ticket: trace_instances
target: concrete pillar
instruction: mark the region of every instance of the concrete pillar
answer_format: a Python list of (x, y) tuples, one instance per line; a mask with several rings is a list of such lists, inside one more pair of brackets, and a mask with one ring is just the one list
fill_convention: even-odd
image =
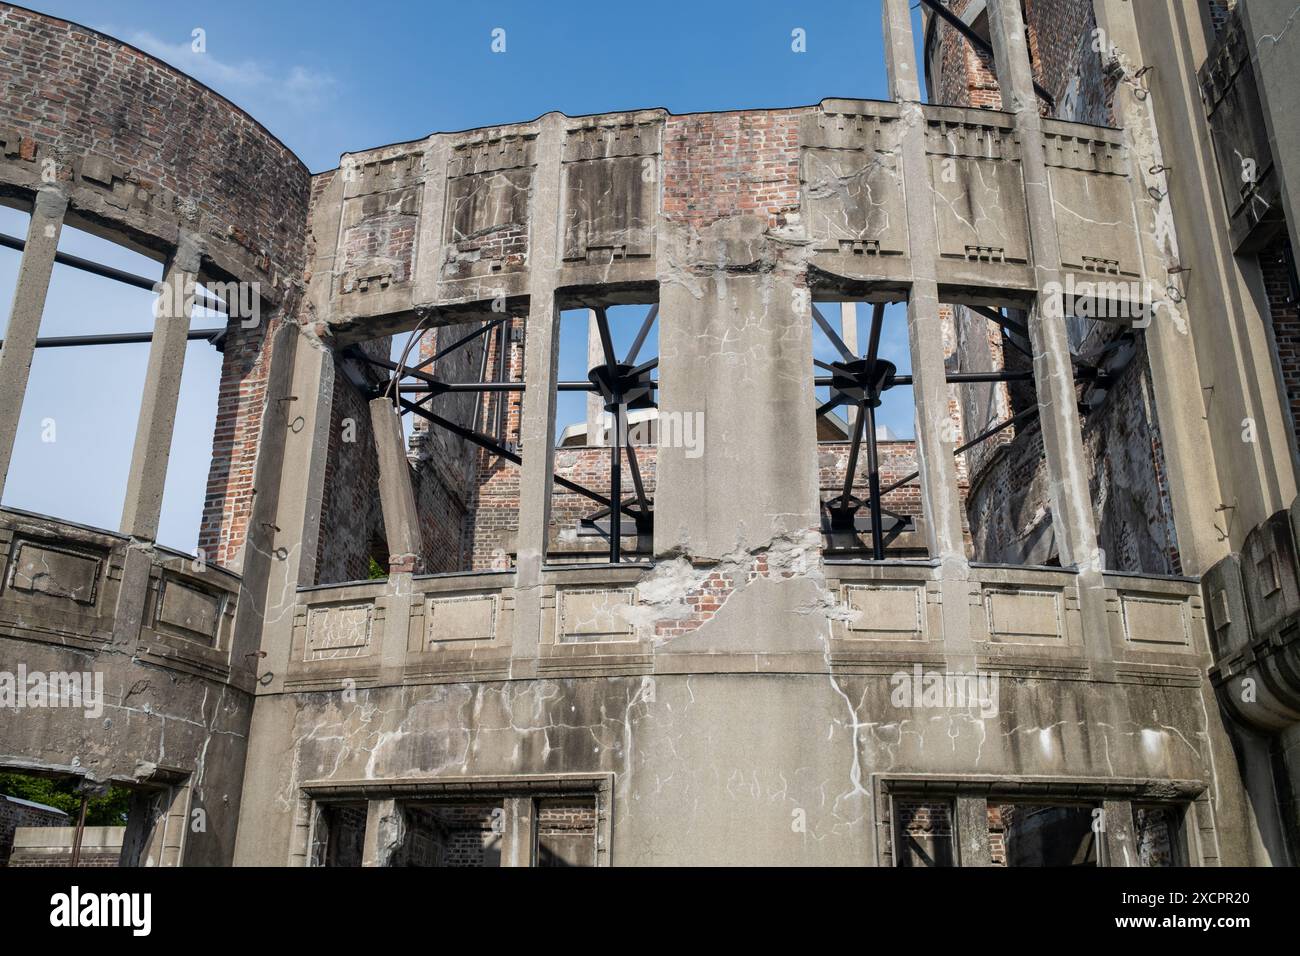
[(528, 867), (532, 865), (534, 845), (534, 805), (531, 797), (511, 797), (504, 800), (504, 826), (501, 859), (501, 865), (505, 867)]
[(1108, 867), (1135, 867), (1139, 865), (1136, 849), (1135, 828), (1132, 806), (1128, 800), (1104, 800), (1099, 825), (1094, 823), (1094, 832), (1098, 832), (1100, 844), (1098, 858), (1101, 865)]
[(45, 186), (37, 194), (30, 219), (26, 242), (19, 268), (13, 301), (0, 355), (0, 497), (3, 492), (22, 409), (24, 397), (64, 216), (69, 200), (57, 187)]
[[(600, 439), (603, 429), (604, 405), (599, 392), (589, 392), (586, 396), (587, 445), (602, 445), (605, 443)], [(595, 310), (588, 310), (588, 334), (587, 369), (604, 364), (604, 355), (597, 323)]]
[(389, 573), (418, 573), (423, 570), (423, 553), (421, 532), (412, 483), (410, 467), (406, 458), (401, 416), (392, 401), (384, 396), (371, 401), (369, 405), (379, 467), (379, 491), (389, 553)]
[[(1103, 558), (1099, 549), (1081, 433), (1069, 340), (1061, 293), (1061, 258), (1045, 156), (1043, 129), (1019, 0), (989, 0), (989, 22), (1003, 109), (1014, 113), (1025, 190), (1031, 251), (1037, 295), (1028, 325), (1052, 509), (1052, 527), (1062, 568), (1076, 567), (1085, 650), (1094, 680), (1109, 680), (1114, 672), (1114, 653), (1110, 638), (1103, 576)], [(1129, 718), (1127, 705), (1120, 695), (1107, 695), (1111, 720), (1120, 726)]]
[(157, 534), (181, 380), (201, 253), (197, 237), (183, 233), (164, 275), (159, 299), (155, 302), (155, 320), (121, 525), (121, 533), (152, 542)]
[[(1206, 456), (1212, 454), (1213, 443), (1205, 412), (1205, 394), (1193, 338), (1187, 302), (1176, 303), (1166, 298), (1144, 333), (1152, 371), (1151, 384), (1160, 425), (1161, 445), (1167, 465), (1166, 473), (1183, 571), (1188, 574), (1202, 574), (1228, 554), (1230, 549), (1214, 526), (1221, 500), (1218, 482), (1206, 479), (1216, 471), (1206, 467)], [(1166, 157), (1156, 125), (1152, 96), (1139, 100), (1131, 84), (1118, 83), (1112, 105), (1117, 123), (1124, 129), (1129, 149), (1134, 208), (1138, 211), (1146, 281), (1154, 291), (1164, 289), (1170, 267), (1178, 264), (1177, 243), (1172, 216), (1157, 229), (1156, 208), (1147, 193), (1148, 187), (1168, 191), (1173, 173), (1151, 172), (1164, 166)], [(1092, 0), (1097, 22), (1107, 39), (1131, 57), (1140, 57), (1139, 33), (1132, 6), (1122, 0)], [(1208, 307), (1203, 298), (1198, 297), (1199, 308)], [(1157, 233), (1165, 238), (1163, 245), (1156, 240)], [(1192, 179), (1190, 164), (1185, 178)]]
[(559, 259), (558, 228), (564, 117), (551, 113), (542, 119), (537, 144), (537, 166), (531, 212), (529, 314), (525, 326), (525, 391), (520, 424), (522, 455), (518, 525), (516, 541), (516, 606), (514, 620), (512, 677), (534, 675), (541, 628), (541, 572), (545, 560), (555, 442), (556, 400), (559, 348), (559, 315), (555, 295)]
[(958, 864), (963, 867), (992, 866), (988, 826), (988, 802), (985, 796), (959, 795), (956, 800), (956, 824), (959, 843), (958, 848)]
[(925, 510), (927, 543), (930, 555), (939, 560), (942, 627), (945, 668), (962, 672), (975, 668), (969, 609), (971, 581), (963, 531), (963, 511), (954, 452), (959, 437), (952, 428), (943, 349), (943, 325), (939, 310), (938, 273), (938, 242), (911, 17), (908, 0), (883, 0), (882, 17), (891, 94), (901, 108), (899, 159), (903, 181), (913, 278), (908, 299), (908, 329), (913, 381), (917, 462)]
[(393, 798), (370, 800), (367, 806), (367, 818), (363, 846), (362, 867), (385, 867), (391, 865), (392, 856), (404, 841), (406, 828), (404, 813)]
[(910, 256), (913, 279), (908, 301), (908, 321), (916, 420), (917, 461), (926, 509), (928, 547), (932, 556), (960, 567), (967, 565), (962, 527), (962, 511), (954, 453), (957, 436), (951, 428), (937, 281), (938, 242), (924, 137), (925, 133), (909, 3), (905, 0), (884, 0), (882, 10), (885, 44), (891, 94), (902, 109), (900, 164), (905, 190)]
[(1099, 571), (1096, 533), (1081, 435), (1067, 327), (1060, 294), (1044, 291), (1061, 288), (1061, 259), (1044, 151), (1044, 137), (1025, 34), (1025, 27), (1018, 0), (989, 0), (989, 22), (1003, 109), (1014, 114), (1023, 171), (1037, 299), (1028, 321), (1040, 415), (1051, 492), (1052, 524), (1062, 567), (1097, 567)]

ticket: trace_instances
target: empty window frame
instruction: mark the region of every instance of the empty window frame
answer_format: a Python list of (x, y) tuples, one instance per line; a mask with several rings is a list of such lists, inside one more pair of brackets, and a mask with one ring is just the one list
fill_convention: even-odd
[(436, 867), (459, 868), (495, 867), (501, 864), (504, 817), (503, 802), (497, 799), (459, 802), (448, 801), (410, 802), (401, 805), (404, 820), (403, 840), (390, 859), (390, 865), (401, 867)]
[(951, 799), (919, 795), (897, 794), (892, 801), (894, 828), (894, 865), (901, 867), (950, 867), (958, 865), (956, 837), (955, 806)]
[(1012, 867), (1070, 867), (1098, 865), (1101, 831), (1100, 806), (1084, 804), (1058, 804), (1027, 802), (1003, 802), (990, 800), (988, 806), (989, 849), (993, 865)]
[[(97, 527), (117, 529), (121, 517), (155, 315), (156, 286), (164, 271), (161, 263), (114, 242), (66, 224), (62, 228), (5, 492), (5, 504)], [(213, 437), (222, 358), (212, 347), (225, 331), (225, 315), (202, 306), (214, 305), (201, 287), (192, 318), (173, 430), (158, 542), (190, 553), (196, 550), (213, 452)], [(0, 209), (0, 238), (15, 266), (26, 230), (27, 217)], [(91, 457), (97, 462), (94, 481), (85, 481), (84, 462)], [(0, 285), (13, 282), (7, 271), (0, 273)]]
[(905, 304), (824, 300), (813, 304), (813, 342), (821, 519), (828, 557), (873, 560), (927, 556), (921, 526), (924, 508), (917, 477), (915, 412), (911, 383), (911, 360)]
[(317, 806), (311, 853), (312, 865), (322, 867), (357, 867), (362, 866), (367, 815), (367, 804), (363, 801), (320, 802)]
[(548, 560), (554, 564), (609, 561), (615, 563), (649, 560), (653, 544), (653, 507), (658, 441), (674, 432), (663, 428), (658, 416), (658, 306), (653, 304), (619, 304), (594, 302), (588, 307), (565, 309), (561, 312), (557, 393), (557, 445), (552, 476), (551, 518), (548, 529)]
[[(400, 839), (383, 860), (383, 865), (402, 867), (494, 867), (502, 865), (506, 844), (506, 832), (512, 813), (531, 822), (531, 831), (524, 830), (526, 857), (530, 865), (540, 867), (584, 867), (597, 865), (601, 819), (597, 793), (581, 792), (510, 797), (466, 795), (418, 797), (396, 801), (395, 807), (400, 816)], [(313, 866), (362, 866), (368, 802), (363, 800), (329, 800), (316, 803), (311, 859)]]

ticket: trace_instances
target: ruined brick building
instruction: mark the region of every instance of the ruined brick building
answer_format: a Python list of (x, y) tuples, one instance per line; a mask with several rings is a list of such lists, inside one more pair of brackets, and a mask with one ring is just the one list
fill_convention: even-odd
[[(13, 510), (0, 511), (0, 671), (103, 673), (103, 714), (53, 707), (0, 713), (0, 769), (70, 776), (132, 792), (121, 862), (166, 865), (589, 865), (786, 863), (856, 865), (1280, 865), (1300, 854), (1300, 575), (1297, 473), (1300, 406), (1296, 86), (1300, 31), (1282, 0), (926, 0), (918, 35), (906, 0), (880, 0), (891, 99), (677, 116), (658, 108), (485, 127), (345, 154), (338, 168), (314, 175), (257, 122), (199, 83), (114, 38), (24, 9), (0, 4), (0, 201), (31, 212), (0, 364), (0, 482), (8, 461), (64, 222), (150, 254), (166, 267), (160, 301), (121, 527), (109, 531)], [(230, 309), (213, 457), (197, 556), (155, 544), (193, 286), (255, 285), (260, 321)], [(910, 436), (876, 420), (886, 402), (909, 401)]]

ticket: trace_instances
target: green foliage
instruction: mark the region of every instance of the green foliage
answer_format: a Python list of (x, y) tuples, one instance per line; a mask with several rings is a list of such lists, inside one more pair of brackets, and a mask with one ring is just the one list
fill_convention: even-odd
[(368, 579), (383, 579), (388, 577), (387, 572), (376, 560), (373, 556), (369, 558)]
[[(80, 806), (81, 797), (77, 790), (77, 780), (70, 777), (50, 777), (0, 771), (0, 793), (53, 807), (69, 814), (69, 825), (75, 825)], [(87, 805), (86, 826), (120, 826), (126, 823), (131, 791), (121, 786), (111, 786), (106, 795), (90, 798)]]

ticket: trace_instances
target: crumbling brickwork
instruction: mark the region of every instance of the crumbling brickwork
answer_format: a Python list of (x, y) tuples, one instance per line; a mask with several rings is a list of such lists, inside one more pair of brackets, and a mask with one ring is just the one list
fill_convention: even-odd
[(740, 212), (766, 217), (770, 227), (783, 225), (789, 215), (799, 211), (799, 118), (802, 110), (712, 113), (668, 117), (664, 128), (664, 215), (698, 229)]

